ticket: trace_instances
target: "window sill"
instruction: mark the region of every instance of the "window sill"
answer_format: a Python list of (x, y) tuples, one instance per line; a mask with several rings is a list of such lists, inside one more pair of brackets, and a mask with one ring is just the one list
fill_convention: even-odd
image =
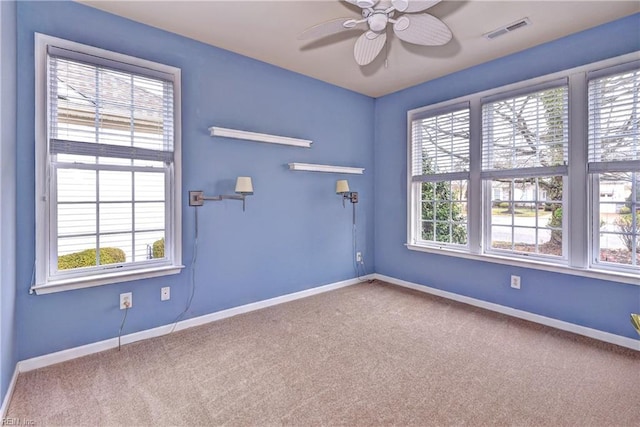
[(640, 280), (637, 274), (590, 269), (584, 269), (540, 261), (518, 259), (490, 254), (475, 254), (443, 248), (428, 247), (411, 244), (404, 244), (408, 249), (416, 251), (463, 258), (506, 265), (554, 272), (592, 278), (636, 285), (640, 286)]
[(90, 276), (51, 281), (42, 284), (38, 284), (31, 287), (30, 293), (34, 292), (39, 295), (98, 286), (108, 284), (137, 280), (176, 274), (180, 273), (184, 266), (179, 265), (175, 266), (168, 266), (158, 267), (121, 272), (102, 274), (98, 276)]

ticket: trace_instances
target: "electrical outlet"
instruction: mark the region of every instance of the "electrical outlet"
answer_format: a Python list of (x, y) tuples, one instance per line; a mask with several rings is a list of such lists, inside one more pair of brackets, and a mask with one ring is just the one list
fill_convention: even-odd
[(356, 262), (361, 263), (362, 263), (362, 252), (357, 252), (356, 255)]
[(162, 287), (161, 290), (161, 301), (166, 301), (170, 299), (170, 287), (166, 286), (168, 287)]
[(511, 288), (518, 289), (522, 288), (521, 287), (521, 280), (520, 276), (512, 275), (511, 276)]
[(132, 292), (127, 292), (129, 293), (124, 293), (120, 294), (120, 309), (132, 308)]

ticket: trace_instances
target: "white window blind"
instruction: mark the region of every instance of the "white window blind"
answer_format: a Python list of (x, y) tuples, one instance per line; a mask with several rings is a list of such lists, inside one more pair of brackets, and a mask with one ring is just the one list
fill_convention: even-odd
[(159, 73), (140, 67), (68, 50), (48, 46), (48, 147), (51, 175), (51, 212), (49, 277), (62, 277), (93, 274), (112, 269), (168, 262), (165, 245), (171, 243), (171, 233), (167, 233), (171, 219), (170, 193), (174, 156), (174, 103), (173, 82)]
[(183, 267), (181, 253), (181, 72), (178, 68), (71, 41), (35, 33), (35, 109), (36, 253), (34, 277), (31, 290), (42, 294), (179, 273)]
[[(52, 154), (65, 154), (94, 157), (154, 160), (164, 162), (171, 162), (173, 158), (173, 82), (77, 61), (49, 54), (49, 100), (50, 150)], [(90, 162), (94, 160), (84, 158)]]
[(640, 61), (633, 61), (613, 68), (595, 71), (589, 74), (588, 94), (589, 98), (589, 106), (588, 171), (591, 175), (593, 205), (592, 209), (594, 242), (593, 247), (592, 265), (615, 270), (637, 272), (640, 267), (640, 68)]
[[(621, 56), (449, 100), (408, 111), (407, 179), (407, 248), (414, 250), (528, 267), (636, 284), (640, 265), (640, 160), (639, 156), (640, 104), (640, 62), (637, 51)], [(456, 112), (469, 109), (465, 121), (470, 119), (469, 162), (459, 161), (464, 150), (445, 138), (462, 132), (442, 132), (444, 118), (451, 125)]]
[[(482, 132), (483, 150), (481, 176), (486, 182), (485, 207), (486, 229), (492, 232), (484, 235), (486, 250), (509, 253), (556, 262), (565, 262), (566, 252), (565, 226), (563, 222), (565, 176), (568, 175), (568, 83), (566, 78), (482, 99)], [(492, 201), (490, 189), (502, 193), (501, 201)]]
[(588, 169), (590, 173), (609, 172), (640, 171), (640, 72), (638, 68), (640, 60), (628, 65), (636, 67), (636, 69), (610, 75), (603, 76), (590, 79), (588, 88), (589, 94), (589, 145), (588, 149), (589, 161)]
[(470, 157), (470, 107), (468, 101), (412, 115), (411, 119), (411, 177), (414, 197), (416, 198), (416, 208), (412, 213), (414, 233), (413, 242), (439, 247), (446, 246), (466, 249), (468, 240), (467, 217), (468, 186)]
[(483, 124), (483, 144), (482, 177), (486, 178), (555, 175), (567, 175), (568, 139), (568, 108), (566, 78), (559, 82), (555, 82), (547, 88), (522, 94), (507, 94), (505, 98), (483, 100), (482, 116)]
[(469, 127), (469, 110), (468, 103), (454, 106), (443, 110), (432, 112), (429, 116), (421, 118), (414, 118), (411, 123), (412, 159), (412, 181), (426, 181), (468, 179), (470, 162), (469, 151), (470, 132)]

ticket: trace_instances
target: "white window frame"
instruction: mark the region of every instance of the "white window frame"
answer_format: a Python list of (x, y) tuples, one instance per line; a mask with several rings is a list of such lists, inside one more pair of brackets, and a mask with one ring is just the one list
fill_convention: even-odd
[[(483, 245), (484, 253), (524, 259), (532, 259), (555, 264), (564, 264), (568, 263), (567, 254), (568, 250), (567, 235), (567, 218), (571, 215), (567, 208), (567, 202), (568, 196), (564, 190), (568, 188), (567, 174), (568, 168), (565, 164), (556, 166), (503, 169), (492, 169), (482, 170), (481, 174), (483, 189)], [(563, 209), (562, 230), (563, 234), (562, 245), (562, 253), (560, 257), (552, 256), (539, 253), (533, 253), (519, 252), (508, 249), (492, 248), (492, 180), (496, 178), (514, 179), (521, 178), (537, 178), (545, 176), (563, 176), (563, 194), (561, 202)], [(544, 91), (566, 87), (568, 93), (568, 79), (564, 78), (533, 85), (531, 85), (511, 91), (501, 91), (495, 95), (486, 96), (481, 98), (481, 114), (484, 114), (484, 107), (495, 102), (511, 99)], [(536, 186), (537, 193), (534, 199), (538, 199), (540, 189)], [(565, 142), (566, 147), (568, 151), (568, 140), (571, 136), (567, 136)], [(514, 190), (511, 201), (515, 207)], [(566, 134), (571, 133), (567, 122)], [(513, 223), (509, 226), (512, 231), (516, 228)], [(487, 146), (487, 142), (482, 140), (483, 148)], [(536, 224), (536, 236), (540, 226)], [(481, 162), (485, 160), (484, 153)]]
[[(35, 147), (36, 249), (34, 271), (34, 282), (31, 287), (31, 291), (37, 294), (43, 294), (180, 273), (182, 266), (181, 178), (181, 70), (177, 68), (58, 38), (36, 33), (35, 38)], [(54, 224), (56, 212), (55, 205), (56, 195), (53, 189), (55, 177), (51, 177), (49, 148), (48, 95), (48, 56), (47, 51), (49, 46), (73, 51), (110, 61), (115, 61), (136, 68), (142, 67), (169, 76), (173, 82), (174, 100), (174, 143), (173, 164), (168, 175), (166, 191), (167, 216), (165, 234), (165, 260), (137, 265), (123, 265), (123, 268), (113, 269), (106, 267), (101, 271), (94, 269), (87, 273), (79, 271), (61, 275), (50, 275), (50, 265), (57, 260), (57, 250), (52, 247), (55, 240), (51, 238), (56, 228)]]
[[(638, 51), (628, 54), (535, 78), (407, 111), (407, 236), (406, 245), (409, 250), (452, 256), (513, 266), (529, 268), (639, 285), (638, 273), (603, 269), (589, 263), (592, 252), (592, 205), (586, 165), (588, 160), (587, 149), (588, 121), (587, 76), (589, 72), (628, 63), (638, 59)], [(563, 78), (569, 79), (569, 140), (567, 184), (564, 189), (566, 193), (566, 208), (569, 213), (563, 215), (564, 230), (563, 241), (566, 240), (568, 258), (565, 265), (541, 259), (532, 259), (502, 254), (488, 253), (485, 248), (484, 235), (486, 228), (485, 200), (491, 199), (481, 179), (482, 147), (482, 100), (509, 92), (522, 91)], [(419, 204), (419, 195), (412, 185), (412, 157), (411, 124), (413, 117), (458, 104), (468, 102), (471, 107), (470, 130), (471, 134), (470, 149), (471, 160), (468, 205), (468, 222), (469, 244), (468, 250), (452, 250), (448, 248), (417, 244), (414, 238), (416, 230), (413, 219)]]
[[(590, 268), (596, 268), (624, 272), (629, 270), (634, 271), (636, 268), (622, 264), (612, 263), (600, 260), (600, 203), (603, 196), (600, 187), (599, 175), (603, 173), (612, 172), (628, 172), (640, 175), (639, 160), (596, 161), (592, 162), (590, 158), (587, 164), (590, 192), (591, 220), (590, 238), (592, 243), (589, 264)], [(640, 59), (634, 62), (624, 63), (616, 66), (600, 68), (587, 74), (587, 88), (591, 81), (616, 75), (631, 71), (637, 71), (640, 64)], [(634, 188), (638, 183), (632, 183), (632, 195), (637, 193), (638, 189)], [(632, 210), (632, 218), (636, 222), (636, 213)], [(613, 198), (613, 192), (608, 196)], [(591, 135), (589, 135), (589, 144), (590, 142)]]
[[(444, 173), (434, 173), (426, 175), (413, 175), (413, 159), (412, 154), (414, 150), (412, 138), (409, 137), (410, 152), (409, 157), (409, 186), (412, 187), (411, 193), (414, 200), (415, 209), (409, 210), (409, 233), (415, 244), (437, 248), (445, 248), (455, 251), (464, 251), (468, 250), (469, 244), (468, 219), (468, 212), (465, 212), (467, 220), (467, 243), (461, 244), (423, 240), (422, 235), (422, 183), (429, 182), (435, 185), (439, 182), (446, 182), (450, 184), (456, 181), (467, 181), (467, 186), (466, 203), (468, 207), (468, 200), (470, 196), (469, 185), (469, 171), (460, 171)], [(409, 126), (410, 135), (413, 131), (413, 121), (420, 120), (462, 111), (469, 110), (469, 103), (463, 103), (448, 105), (438, 109), (429, 110), (429, 114), (417, 114), (410, 117)], [(446, 200), (446, 202), (452, 202), (452, 200)]]

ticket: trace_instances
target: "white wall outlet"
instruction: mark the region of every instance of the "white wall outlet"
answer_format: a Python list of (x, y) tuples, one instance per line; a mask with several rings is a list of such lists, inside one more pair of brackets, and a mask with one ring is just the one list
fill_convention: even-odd
[(168, 287), (162, 287), (161, 290), (161, 301), (166, 301), (170, 299), (170, 287), (166, 286)]
[(362, 263), (362, 252), (357, 252), (356, 255), (356, 262), (361, 263)]
[(522, 288), (521, 287), (521, 280), (520, 276), (512, 275), (511, 276), (511, 288), (518, 289)]
[(120, 309), (132, 308), (132, 292), (127, 292), (129, 293), (124, 293), (120, 294)]

